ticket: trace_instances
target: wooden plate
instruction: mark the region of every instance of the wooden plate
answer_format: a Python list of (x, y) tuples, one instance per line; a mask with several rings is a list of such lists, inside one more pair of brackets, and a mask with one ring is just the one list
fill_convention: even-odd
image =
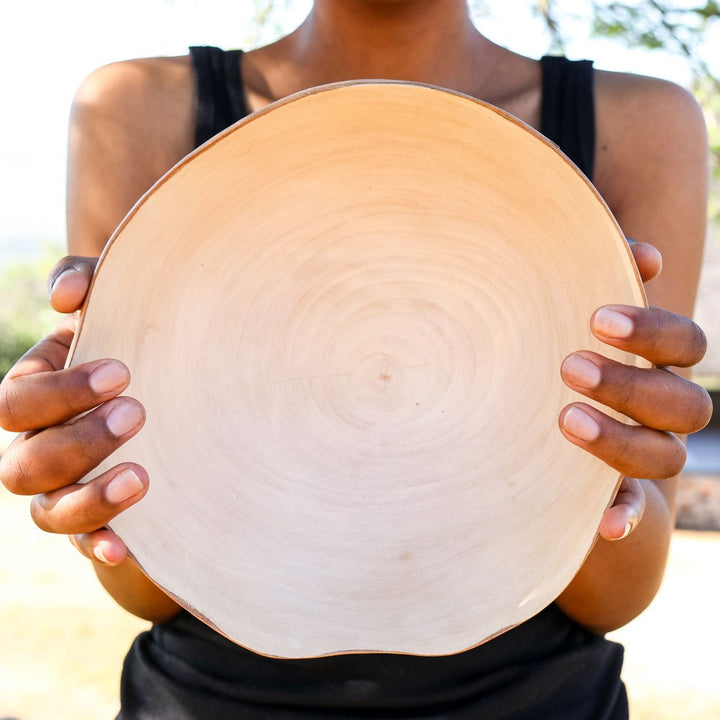
[(645, 304), (642, 286), (621, 230), (591, 185), (552, 145), (516, 120), (472, 98), (420, 85), (371, 82), (330, 86), (294, 96), (242, 121), (195, 152), (160, 180), (125, 219), (101, 258), (71, 362), (115, 356), (132, 369), (131, 394), (147, 407), (147, 426), (101, 467), (132, 459), (147, 468), (152, 482), (146, 499), (111, 523), (147, 575), (223, 634), (256, 652), (285, 658), (363, 651), (440, 655), (467, 649), (534, 615), (560, 594), (583, 562), (618, 483), (617, 472), (565, 441), (556, 426), (559, 410), (577, 397), (560, 382), (560, 362), (574, 349), (594, 349), (627, 363), (636, 360), (597, 342), (587, 328), (592, 312), (603, 303)]

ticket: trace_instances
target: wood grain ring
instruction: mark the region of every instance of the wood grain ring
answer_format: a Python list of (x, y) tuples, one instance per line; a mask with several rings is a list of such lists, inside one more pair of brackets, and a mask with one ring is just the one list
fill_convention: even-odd
[(115, 356), (131, 367), (130, 394), (147, 407), (147, 427), (102, 466), (133, 460), (147, 467), (152, 483), (145, 499), (111, 523), (147, 575), (223, 634), (256, 652), (285, 658), (368, 651), (439, 655), (468, 649), (529, 618), (552, 601), (572, 579), (596, 538), (597, 526), (617, 487), (617, 472), (563, 440), (557, 428), (557, 412), (576, 397), (560, 381), (559, 366), (569, 351), (590, 348), (630, 364), (637, 360), (599, 344), (588, 331), (591, 311), (606, 303), (645, 304), (642, 286), (622, 232), (592, 186), (555, 147), (518, 121), (472, 98), (425, 86), (384, 82), (363, 82), (324, 87), (288, 98), (240, 122), (189, 156), (151, 189), (119, 227), (100, 261), (73, 352), (72, 363)]

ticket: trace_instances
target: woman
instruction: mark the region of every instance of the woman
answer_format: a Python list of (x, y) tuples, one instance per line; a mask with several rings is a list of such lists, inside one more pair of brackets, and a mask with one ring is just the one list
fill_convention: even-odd
[(0, 420), (7, 429), (26, 432), (2, 458), (1, 477), (10, 491), (33, 495), (33, 519), (43, 530), (69, 534), (77, 548), (92, 561), (103, 586), (127, 610), (155, 622), (154, 630), (138, 638), (125, 664), (121, 718), (249, 718), (344, 717), (620, 719), (627, 716), (627, 703), (620, 679), (621, 651), (601, 635), (630, 621), (651, 601), (661, 581), (674, 517), (675, 477), (684, 463), (684, 448), (674, 433), (694, 432), (708, 421), (711, 405), (703, 390), (663, 366), (689, 367), (699, 361), (706, 345), (702, 333), (691, 321), (704, 237), (707, 175), (706, 139), (701, 113), (687, 92), (663, 81), (591, 70), (589, 66), (524, 58), (493, 44), (473, 27), (465, 0), (317, 0), (308, 18), (296, 31), (269, 46), (238, 56), (197, 49), (192, 57), (134, 60), (101, 68), (82, 83), (71, 118), (68, 193), (68, 249), (76, 256), (58, 264), (51, 279), (51, 302), (61, 312), (72, 312), (81, 304), (95, 260), (115, 227), (146, 188), (197, 144), (243, 113), (310, 86), (356, 78), (383, 78), (423, 82), (456, 90), (492, 103), (556, 138), (591, 177), (628, 236), (652, 243), (663, 256), (665, 268), (661, 276), (659, 253), (642, 242), (632, 248), (645, 281), (653, 309), (606, 306), (593, 315), (592, 330), (604, 342), (647, 358), (661, 369), (626, 368), (594, 353), (578, 351), (565, 359), (561, 376), (570, 387), (635, 419), (637, 426), (623, 425), (583, 402), (564, 408), (558, 422), (566, 440), (597, 456), (628, 477), (600, 526), (600, 539), (573, 581), (553, 605), (525, 624), (476, 649), (447, 658), (359, 655), (303, 661), (264, 659), (232, 645), (186, 614), (128, 561), (123, 543), (103, 526), (142, 498), (151, 480), (141, 466), (126, 462), (80, 487), (76, 482), (142, 427), (145, 412), (136, 400), (119, 396), (129, 383), (129, 370), (116, 360), (100, 360), (62, 370), (73, 330), (69, 322), (39, 344), (6, 377), (0, 397)]

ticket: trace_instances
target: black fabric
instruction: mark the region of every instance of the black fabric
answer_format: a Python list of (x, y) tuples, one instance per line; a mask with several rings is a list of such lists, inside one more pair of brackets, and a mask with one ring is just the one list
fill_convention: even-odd
[(311, 718), (345, 720), (361, 718), (435, 720), (627, 720), (628, 714), (627, 698), (619, 677), (623, 654), (622, 647), (587, 632), (570, 620), (552, 605), (530, 621), (473, 650), (451, 656), (430, 658), (396, 655), (353, 655), (305, 660), (281, 660), (265, 658), (238, 647), (186, 613), (137, 637), (126, 660), (122, 680), (122, 710), (117, 720), (307, 720)]
[[(622, 647), (581, 628), (552, 604), (532, 619), (473, 650), (447, 657), (429, 658), (398, 655), (362, 654), (306, 660), (278, 660), (256, 655), (228, 641), (185, 611), (167, 624), (155, 626), (135, 640), (126, 659), (121, 684), (122, 710), (117, 720), (351, 720), (356, 718), (442, 720), (628, 720), (628, 703), (620, 677), (623, 655)], [(543, 130), (590, 176), (593, 150), (592, 64), (550, 58), (543, 60)], [(214, 48), (192, 48), (198, 86), (198, 144), (205, 141), (247, 113), (239, 69), (240, 53), (225, 53)]]
[(196, 80), (196, 131), (195, 140), (197, 147), (236, 121), (248, 114), (240, 71), (241, 50), (224, 51), (218, 48), (201, 46), (189, 48)]
[(584, 173), (589, 178), (593, 178), (595, 147), (595, 125), (593, 67), (592, 62), (587, 60), (573, 61), (557, 56), (546, 56), (541, 59), (542, 75), (542, 89), (541, 132), (560, 147), (563, 151)]

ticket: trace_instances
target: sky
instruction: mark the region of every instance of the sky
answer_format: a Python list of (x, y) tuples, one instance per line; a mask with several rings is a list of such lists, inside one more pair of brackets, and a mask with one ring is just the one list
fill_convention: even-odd
[[(294, 28), (308, 12), (311, 0), (276, 0), (282, 11), (260, 38), (253, 34), (251, 21), (257, 0), (26, 0), (13, 4), (12, 16), (5, 16), (0, 54), (0, 79), (5, 99), (0, 118), (0, 233), (0, 269), (13, 260), (27, 256), (48, 241), (64, 246), (64, 183), (68, 113), (75, 89), (89, 72), (105, 63), (134, 57), (184, 54), (188, 45), (201, 44), (246, 48), (272, 39), (277, 32)], [(573, 58), (588, 57), (595, 60), (597, 67), (656, 75), (687, 85), (689, 77), (683, 61), (659, 53), (631, 52), (606, 41), (588, 39), (587, 23), (579, 16), (565, 28), (572, 39), (566, 53)], [(519, 23), (518, 17), (531, 17), (529, 0), (498, 0), (488, 3), (492, 12), (477, 19), (479, 26), (491, 39), (526, 55), (539, 56), (547, 50), (548, 40), (539, 22)], [(581, 3), (559, 0), (560, 5), (577, 14)], [(518, 27), (529, 28), (519, 33)]]

